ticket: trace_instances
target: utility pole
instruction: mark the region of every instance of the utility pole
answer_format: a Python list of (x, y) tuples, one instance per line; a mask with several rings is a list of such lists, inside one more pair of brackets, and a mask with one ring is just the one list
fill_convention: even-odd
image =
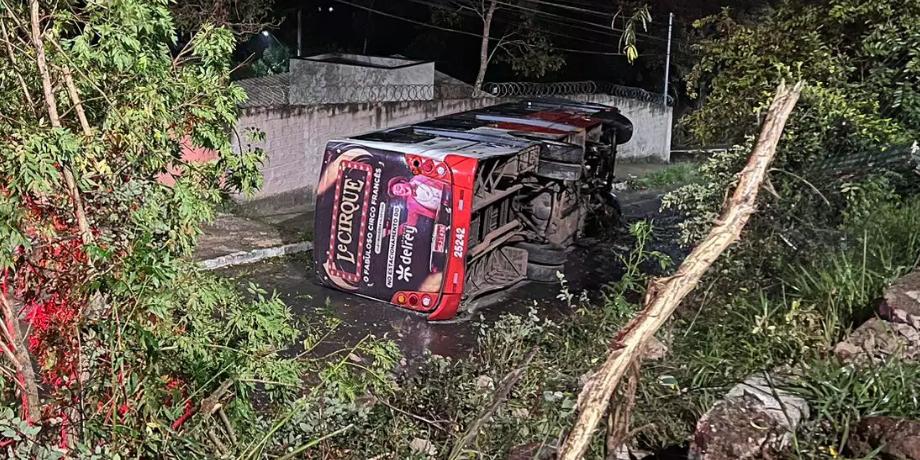
[(665, 68), (664, 75), (664, 83), (663, 102), (666, 106), (667, 104), (669, 77), (670, 56), (671, 52), (672, 32), (673, 12), (669, 13), (668, 30), (667, 47)]
[(302, 7), (297, 12), (297, 44), (296, 57), (300, 57), (302, 54)]

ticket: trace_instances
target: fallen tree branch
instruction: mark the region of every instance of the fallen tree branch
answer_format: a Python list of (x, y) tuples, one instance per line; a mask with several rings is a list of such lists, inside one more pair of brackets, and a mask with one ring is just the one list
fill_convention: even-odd
[(638, 359), (645, 345), (670, 317), (685, 296), (692, 291), (705, 273), (722, 252), (735, 242), (755, 209), (757, 195), (766, 175), (787, 120), (798, 99), (802, 86), (801, 82), (791, 89), (780, 83), (764, 121), (759, 137), (746, 166), (741, 172), (734, 194), (724, 207), (720, 217), (705, 239), (695, 248), (671, 277), (650, 280), (642, 311), (621, 332), (605, 362), (585, 385), (580, 395), (579, 414), (557, 457), (561, 460), (574, 460), (582, 458), (618, 384), (633, 362)]
[(629, 428), (635, 403), (635, 398), (640, 376), (640, 364), (638, 360), (632, 362), (626, 376), (626, 387), (621, 391), (619, 403), (611, 405), (608, 409), (608, 418), (607, 433), (605, 442), (606, 454), (605, 459), (610, 460), (617, 460), (618, 449), (629, 441), (631, 432)]
[(483, 425), (493, 416), (495, 412), (508, 398), (512, 389), (523, 376), (537, 352), (537, 348), (533, 348), (527, 355), (521, 365), (503, 378), (494, 394), (492, 401), (477, 417), (470, 425), (461, 437), (454, 445), (448, 457), (449, 460), (456, 460), (460, 457), (467, 445), (474, 441)]

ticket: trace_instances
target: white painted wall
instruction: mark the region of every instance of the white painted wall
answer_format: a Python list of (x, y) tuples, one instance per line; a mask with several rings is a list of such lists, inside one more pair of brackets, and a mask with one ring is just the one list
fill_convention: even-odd
[[(237, 127), (237, 132), (242, 133), (251, 126), (265, 132), (265, 141), (259, 145), (265, 149), (267, 158), (263, 170), (265, 184), (254, 200), (284, 195), (297, 202), (313, 202), (312, 191), (318, 178), (324, 148), (328, 139), (346, 137), (411, 123), (508, 101), (512, 99), (470, 98), (403, 102), (338, 104), (253, 108), (243, 109)], [(606, 104), (618, 107), (624, 115), (632, 120), (634, 127), (633, 138), (627, 143), (619, 146), (618, 158), (640, 159), (668, 162), (670, 153), (672, 109), (658, 104), (600, 94), (567, 97), (567, 98)]]

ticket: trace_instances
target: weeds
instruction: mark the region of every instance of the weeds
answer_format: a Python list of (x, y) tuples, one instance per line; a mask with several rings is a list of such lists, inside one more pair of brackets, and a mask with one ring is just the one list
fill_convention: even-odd
[[(778, 260), (768, 273), (780, 273), (779, 277), (759, 274), (749, 261), (737, 258), (750, 256), (749, 250), (735, 251), (687, 302), (690, 307), (671, 323), (671, 353), (665, 361), (644, 366), (637, 404), (636, 424), (654, 423), (655, 427), (639, 435), (643, 443), (656, 448), (686, 442), (699, 416), (731, 386), (756, 372), (814, 362), (814, 369), (802, 378), (801, 384), (825, 391), (858, 392), (846, 397), (858, 397), (860, 389), (839, 387), (818, 371), (831, 372), (831, 366), (823, 361), (829, 349), (853, 328), (872, 315), (874, 303), (887, 285), (917, 265), (920, 249), (920, 198), (880, 200), (861, 196), (851, 204), (843, 226), (835, 230), (838, 237), (833, 245), (822, 245), (818, 251)], [(916, 378), (916, 371), (904, 366), (878, 370), (874, 385), (895, 385), (885, 380), (901, 368), (907, 377)], [(845, 436), (843, 424), (831, 425), (819, 433), (811, 431), (802, 436)], [(883, 394), (869, 392), (864, 397), (868, 406), (872, 401), (885, 407), (892, 401)], [(821, 407), (831, 397), (812, 392), (803, 394), (812, 404)], [(673, 377), (674, 385), (660, 385), (661, 375)], [(869, 371), (853, 371), (854, 380)], [(851, 375), (838, 373), (835, 378)]]
[(698, 164), (687, 162), (681, 162), (669, 165), (664, 168), (642, 176), (630, 181), (631, 185), (636, 188), (643, 189), (671, 189), (696, 182), (699, 179), (698, 174)]
[(887, 416), (916, 417), (920, 416), (920, 369), (919, 364), (894, 361), (863, 368), (859, 368), (835, 361), (821, 361), (812, 364), (789, 388), (810, 402), (812, 417), (800, 432), (799, 457), (814, 457), (833, 452), (844, 452), (855, 425), (861, 417), (882, 415)]

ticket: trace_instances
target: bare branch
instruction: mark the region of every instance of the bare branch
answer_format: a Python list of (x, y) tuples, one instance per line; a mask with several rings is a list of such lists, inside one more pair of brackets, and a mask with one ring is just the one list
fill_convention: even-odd
[(69, 67), (65, 65), (62, 69), (61, 68), (68, 93), (75, 110), (82, 129), (85, 136), (90, 137), (92, 136), (92, 131), (85, 113), (79, 94), (78, 90), (75, 84)]
[(37, 421), (40, 409), (40, 402), (37, 382), (29, 353), (26, 347), (27, 341), (19, 325), (18, 308), (13, 307), (5, 292), (0, 291), (0, 308), (2, 308), (2, 320), (5, 325), (4, 331), (9, 340), (8, 345), (3, 347), (6, 354), (15, 367), (23, 395), (23, 419), (33, 422)]
[[(2, 33), (3, 40), (7, 49), (10, 61), (12, 62), (14, 66), (18, 64), (16, 58), (16, 53), (14, 50), (7, 30), (4, 21), (0, 20), (0, 33)], [(25, 99), (30, 110), (34, 113), (35, 104), (27, 85), (21, 74), (17, 72), (17, 77), (22, 89)]]
[[(62, 127), (50, 74), (48, 70), (47, 62), (40, 24), (38, 0), (30, 0), (31, 33), (33, 44), (36, 51), (36, 61), (41, 78), (45, 101), (52, 127), (58, 128)], [(65, 179), (65, 184), (73, 204), (76, 221), (84, 244), (92, 244), (94, 241), (85, 212), (81, 196), (72, 171), (68, 165), (62, 165), (63, 174)]]

